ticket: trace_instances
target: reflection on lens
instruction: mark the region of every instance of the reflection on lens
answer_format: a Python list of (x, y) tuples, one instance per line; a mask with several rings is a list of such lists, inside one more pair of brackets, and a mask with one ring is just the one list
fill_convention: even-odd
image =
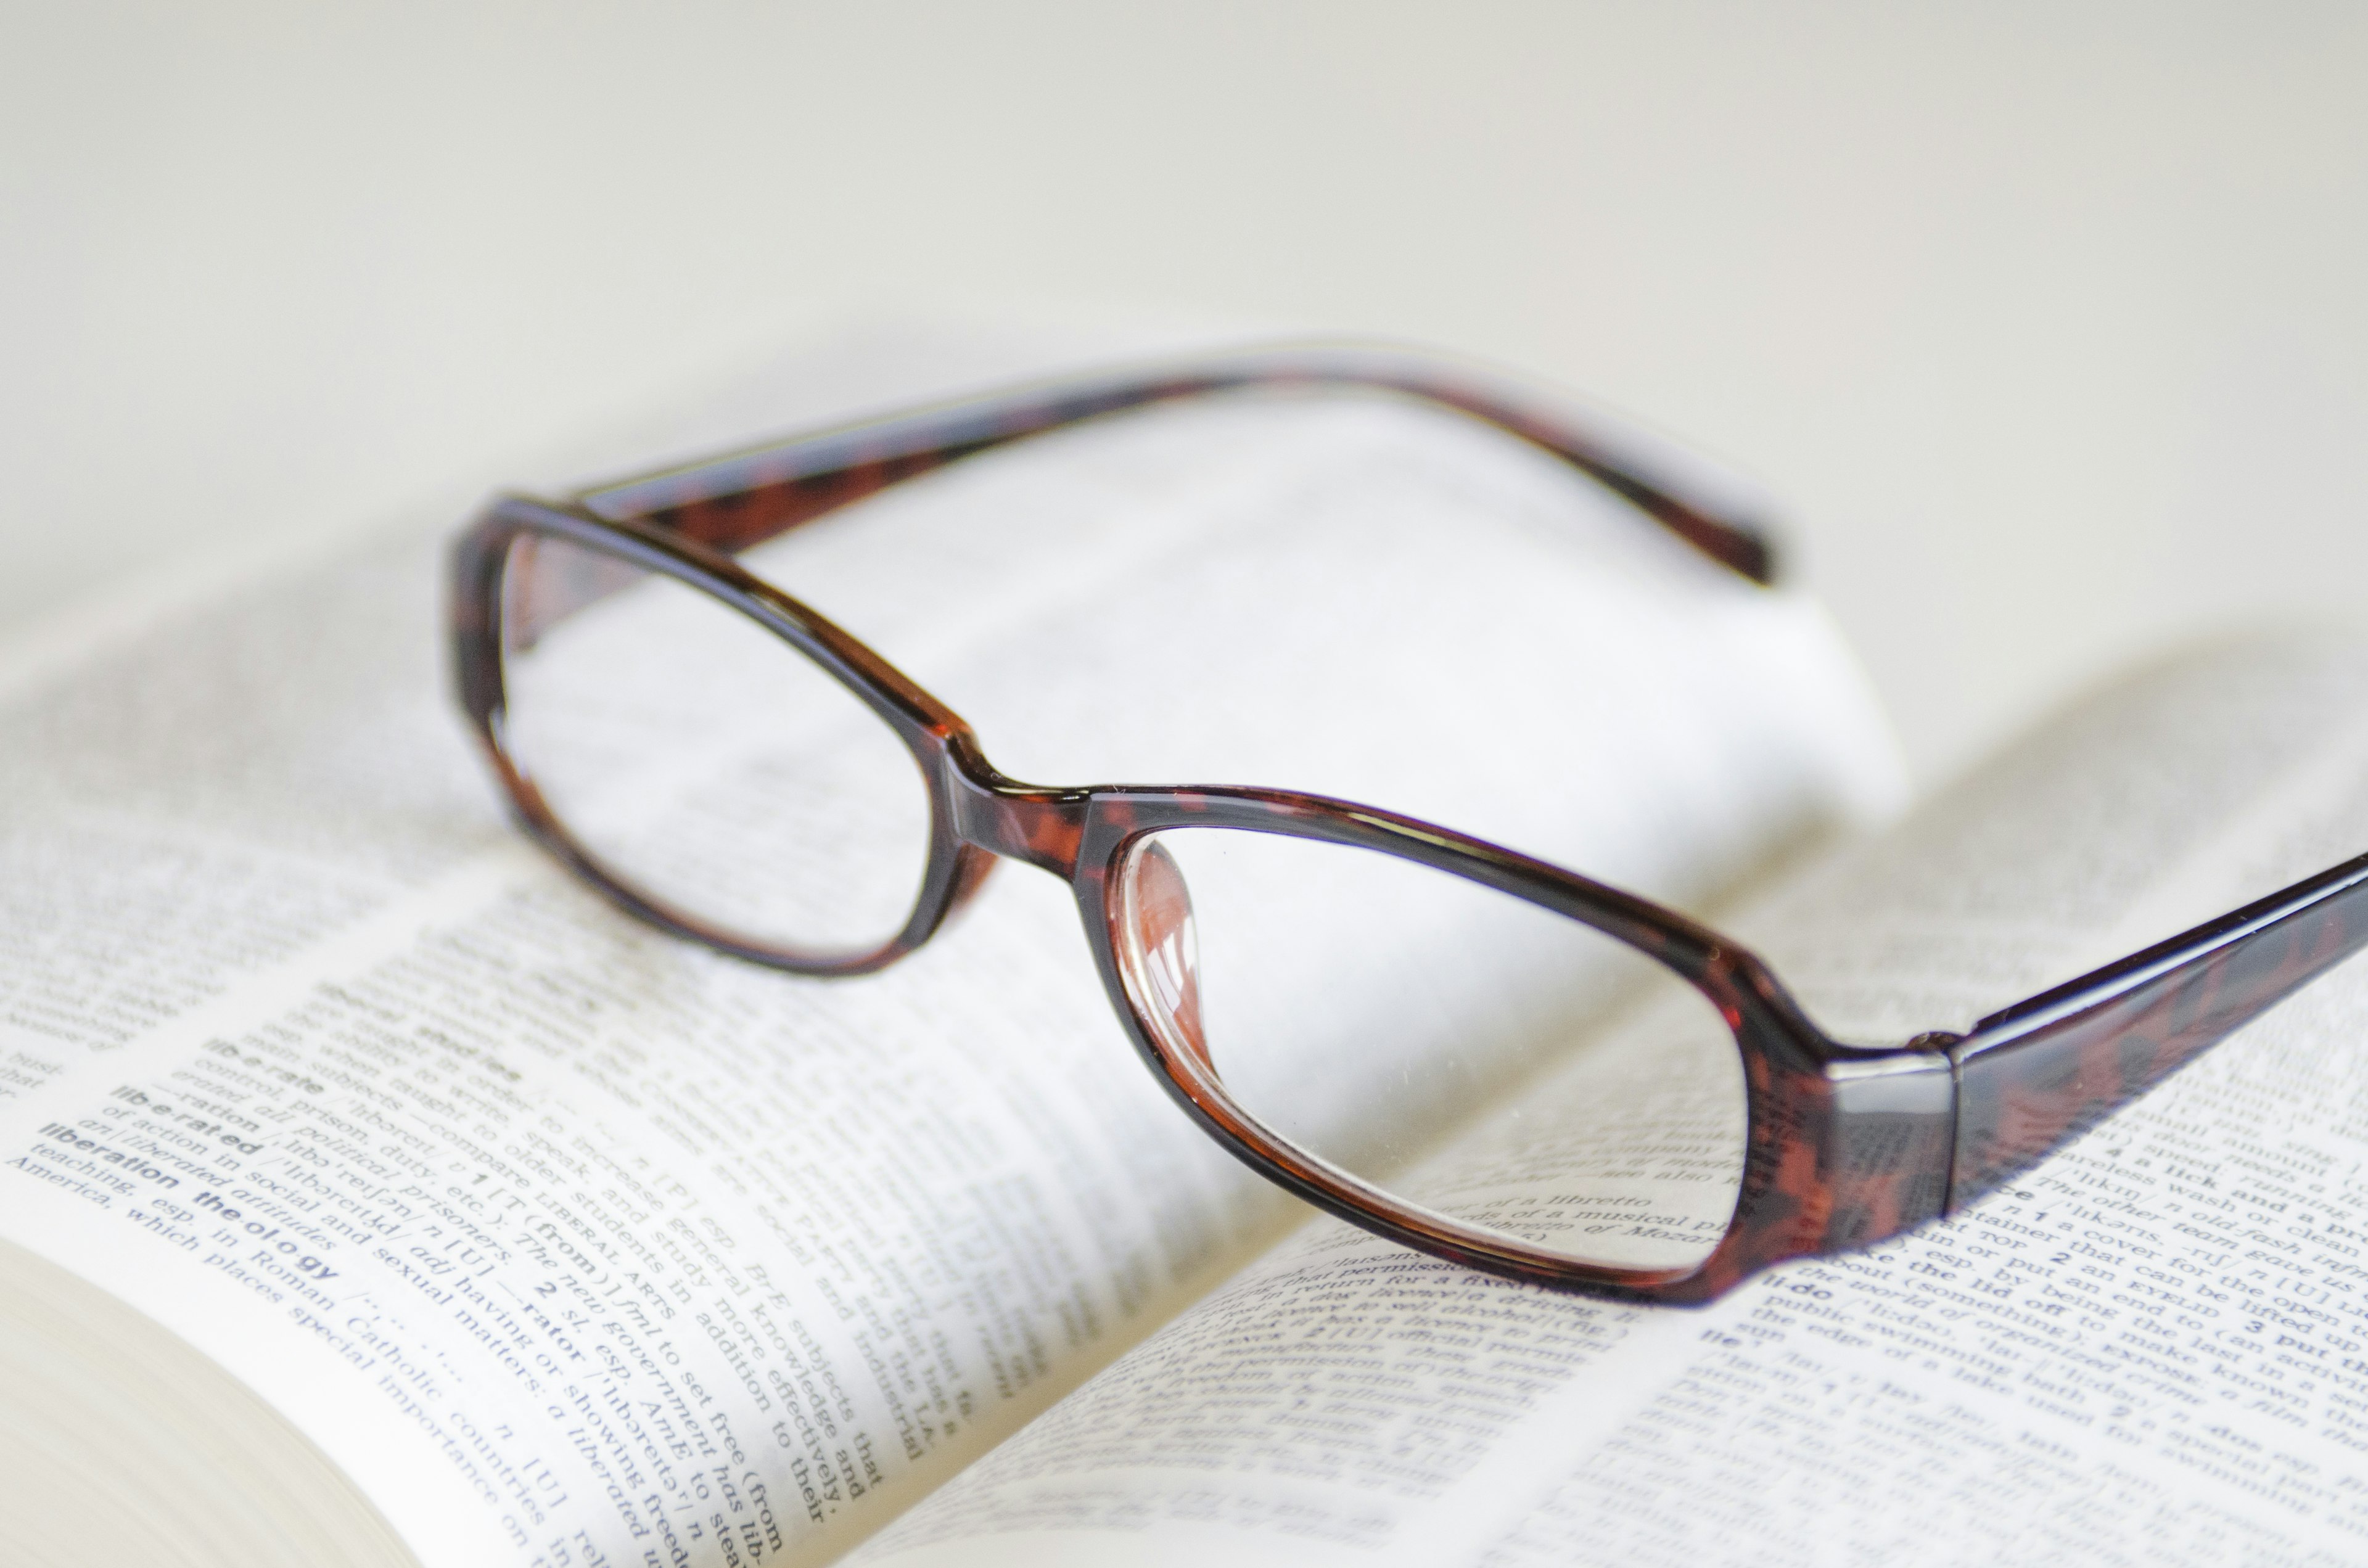
[(1747, 1121), (1740, 1054), (1727, 1023), (1702, 994), (1645, 955), (1575, 920), (1461, 878), (1382, 853), (1262, 833), (1198, 827), (1157, 833), (1131, 849), (1118, 883), (1121, 967), (1135, 1006), (1168, 1049), (1212, 1075), (1243, 1113), (1297, 1151), (1429, 1214), (1592, 1266), (1659, 1269), (1697, 1265), (1725, 1233), (1740, 1187)]
[(887, 723), (819, 665), (742, 612), (679, 582), (566, 541), (528, 535), (512, 547), (504, 584), (504, 744), (577, 845), (618, 881), (672, 913), (740, 942), (819, 957), (867, 955), (894, 937), (915, 909), (928, 859), (931, 820), (927, 789), (912, 755)]

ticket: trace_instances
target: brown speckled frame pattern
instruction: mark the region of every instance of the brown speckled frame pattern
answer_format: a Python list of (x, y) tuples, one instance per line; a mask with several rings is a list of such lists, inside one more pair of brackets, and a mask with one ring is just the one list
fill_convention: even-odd
[(1611, 491), (1701, 551), (1759, 583), (1772, 582), (1775, 561), (1760, 529), (1683, 498), (1671, 487), (1645, 477), (1639, 463), (1567, 416), (1550, 413), (1492, 381), (1430, 357), (1357, 347), (1247, 351), (1158, 371), (1078, 381), (924, 409), (592, 488), (575, 498), (584, 510), (610, 521), (642, 520), (732, 554), (904, 480), (1013, 441), (1126, 410), (1239, 391), (1344, 389), (1389, 392), (1463, 413), (1540, 448)]
[[(1106, 989), (1138, 1052), (1181, 1107), (1235, 1155), (1281, 1186), (1366, 1229), (1458, 1262), (1555, 1288), (1668, 1302), (1706, 1301), (1771, 1263), (1870, 1244), (1945, 1214), (1994, 1188), (2368, 941), (2368, 856), (1986, 1019), (1968, 1036), (1929, 1034), (1892, 1049), (1838, 1043), (1808, 1019), (1760, 960), (1712, 930), (1643, 899), (1485, 841), (1383, 810), (1302, 793), (1241, 787), (1033, 786), (1002, 776), (961, 718), (825, 618), (743, 570), (731, 554), (908, 477), (1008, 442), (1123, 409), (1253, 386), (1364, 387), (1417, 397), (1484, 419), (1553, 453), (1711, 558), (1759, 583), (1770, 580), (1772, 557), (1761, 535), (1645, 479), (1572, 423), (1464, 371), (1404, 354), (1327, 348), (1243, 354), (1178, 369), (1014, 392), (837, 430), (545, 502), (515, 496), (496, 501), (455, 544), (450, 607), (459, 698), (526, 832), (620, 907), (666, 930), (794, 974), (845, 977), (879, 970), (925, 942), (1007, 857), (1070, 882)], [(1318, 839), (1409, 858), (1559, 912), (1651, 955), (1705, 994), (1732, 1028), (1745, 1067), (1749, 1127), (1741, 1190), (1725, 1237), (1699, 1265), (1668, 1271), (1591, 1267), (1409, 1207), (1276, 1139), (1235, 1104), (1190, 1031), (1160, 1027), (1134, 977), (1121, 884), (1148, 835), (1188, 826), (1228, 827)], [(831, 673), (901, 736), (926, 778), (932, 807), (931, 852), (917, 903), (904, 928), (875, 951), (833, 955), (755, 947), (642, 897), (578, 846), (504, 744), (503, 618), (528, 634), (608, 590), (597, 573), (564, 587), (564, 602), (506, 602), (504, 574), (516, 540), (562, 539), (632, 569), (671, 576), (749, 617)]]
[(2098, 1123), (2368, 943), (2368, 856), (2335, 867), (2213, 921), (1983, 1019), (1968, 1035), (1946, 1045), (1961, 1077), (1952, 1207), (1960, 1207), (2009, 1181), (2053, 1150)]

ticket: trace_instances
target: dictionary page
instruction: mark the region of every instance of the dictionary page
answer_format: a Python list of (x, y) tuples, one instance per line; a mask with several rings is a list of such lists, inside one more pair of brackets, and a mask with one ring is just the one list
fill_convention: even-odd
[[(1652, 1309), (1565, 1297), (1454, 1268), (1323, 1220), (1244, 1272), (871, 1544), (864, 1563), (1269, 1562), (1531, 1565), (1945, 1563), (2339, 1564), (2368, 1552), (2368, 966), (2357, 962), (2322, 980), (2140, 1103), (1961, 1218), (1864, 1254), (1781, 1267), (1706, 1309)], [(1733, 918), (1831, 1028), (1874, 1040), (1954, 1026), (2361, 851), (2368, 825), (2368, 645), (2303, 639), (2215, 649), (2150, 672), (2066, 714), (1882, 837), (1778, 887)], [(1523, 1181), (1565, 1116), (1549, 1084), (1442, 1160), (1465, 1186)]]
[[(1211, 1145), (1151, 1082), (1109, 1013), (1064, 886), (1008, 867), (952, 928), (895, 969), (858, 982), (803, 982), (713, 955), (625, 919), (515, 835), (445, 697), (434, 534), (422, 528), (180, 616), (9, 694), (0, 730), (0, 1237), (105, 1289), (211, 1357), (304, 1434), (427, 1564), (810, 1562), (837, 1557), (1253, 1256), (1297, 1210)], [(1671, 898), (1701, 898), (1801, 841), (1895, 799), (1898, 772), (1857, 671), (1814, 605), (1713, 568), (1554, 464), (1468, 424), (1374, 399), (1251, 400), (1108, 423), (947, 471), (791, 537), (760, 564), (961, 710), (1006, 772), (1044, 781), (1201, 778), (1321, 789), (1429, 814)], [(0, 1512), (68, 1540), (85, 1517), (153, 1510), (158, 1494), (17, 1413), (0, 1426)], [(163, 1519), (146, 1561), (204, 1560)], [(191, 1464), (232, 1442), (229, 1426), (192, 1441)]]

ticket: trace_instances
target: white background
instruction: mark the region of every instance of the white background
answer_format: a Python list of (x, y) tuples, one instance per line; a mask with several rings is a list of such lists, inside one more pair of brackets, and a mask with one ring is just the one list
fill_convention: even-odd
[(2353, 606), (2368, 560), (2368, 11), (2345, 6), (1224, 3), (722, 4), (85, 5), (0, 0), (0, 633), (136, 571), (178, 570), (250, 540), (351, 528), (511, 476), (520, 455), (658, 406), (832, 323), (885, 315), (1162, 317), (1360, 330), (1434, 341), (1522, 366), (1695, 441), (1755, 475), (1782, 501), (1795, 559), (1860, 645), (1928, 779), (2103, 669), (2213, 628)]

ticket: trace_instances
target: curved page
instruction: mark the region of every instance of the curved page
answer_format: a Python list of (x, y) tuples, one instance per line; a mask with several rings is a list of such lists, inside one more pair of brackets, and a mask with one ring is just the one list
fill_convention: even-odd
[[(1315, 1223), (1199, 1304), (865, 1549), (865, 1564), (1167, 1563), (1782, 1565), (1877, 1562), (2303, 1565), (2361, 1562), (2368, 1537), (2368, 965), (2354, 961), (2271, 1014), (2152, 1095), (1956, 1220), (1861, 1254), (1777, 1268), (1707, 1309), (1646, 1309), (1552, 1295), (1386, 1248), (1330, 1221)], [(2206, 651), (2147, 673), (2061, 717), (1874, 842), (1780, 889), (1736, 922), (1830, 1026), (1879, 1039), (1955, 1026), (2337, 861), (2368, 845), (2368, 646), (2301, 638)], [(1437, 1180), (1520, 1195), (1557, 1166), (1584, 1173), (1588, 1152), (1563, 1135), (1584, 1076), (1542, 1085), (1435, 1159)]]
[[(860, 983), (806, 983), (711, 955), (625, 920), (516, 838), (446, 708), (431, 537), (413, 532), (161, 624), (10, 697), (0, 728), (0, 1234), (104, 1286), (221, 1363), (311, 1436), (427, 1564), (816, 1562), (841, 1554), (1249, 1257), (1293, 1210), (1207, 1142), (1133, 1061), (1094, 978), (1065, 889), (1008, 867), (958, 925), (903, 966)], [(1181, 410), (1076, 432), (940, 474), (787, 540), (764, 569), (876, 643), (974, 722), (997, 764), (1019, 778), (1236, 780), (1322, 789), (1439, 817), (1666, 897), (1701, 897), (1807, 835), (1890, 799), (1897, 774), (1859, 678), (1816, 608), (1711, 569), (1546, 461), (1452, 419), (1357, 400)], [(5, 1512), (70, 1505), (7, 1495)]]

